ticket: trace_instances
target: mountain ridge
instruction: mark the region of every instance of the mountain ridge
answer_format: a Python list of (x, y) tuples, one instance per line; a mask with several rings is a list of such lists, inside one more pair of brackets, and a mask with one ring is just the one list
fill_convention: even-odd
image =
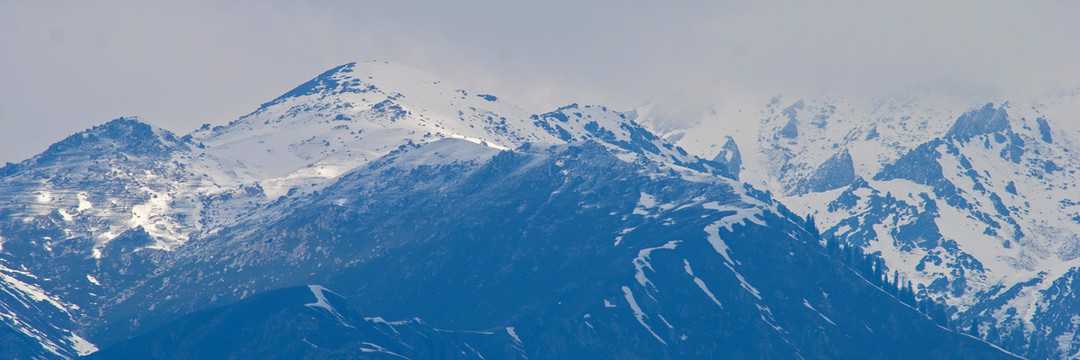
[[(1074, 357), (1078, 350), (1075, 339), (1068, 335), (1073, 327), (1061, 321), (1074, 315), (1063, 306), (1049, 305), (1065, 299), (1048, 291), (1050, 286), (1062, 286), (1079, 263), (1071, 262), (1076, 233), (1071, 197), (1076, 163), (1076, 131), (1066, 126), (1077, 99), (1075, 94), (1031, 104), (1007, 103), (944, 107), (917, 103), (891, 108), (883, 115), (872, 115), (883, 108), (859, 109), (843, 101), (811, 99), (786, 103), (776, 96), (757, 119), (751, 115), (716, 121), (720, 124), (743, 121), (749, 124), (738, 145), (744, 157), (776, 159), (773, 163), (744, 162), (742, 172), (759, 178), (746, 180), (773, 190), (798, 213), (815, 217), (824, 235), (878, 254), (889, 269), (914, 282), (921, 298), (935, 298), (953, 307), (952, 319), (964, 328), (977, 327), (979, 336), (1034, 358)], [(856, 177), (843, 172), (823, 177), (842, 186), (806, 188), (832, 158), (846, 152), (851, 153)], [(728, 134), (723, 129), (710, 132), (701, 124), (687, 129), (671, 130), (669, 137), (680, 133), (718, 137)], [(913, 141), (896, 142), (884, 130), (921, 131)], [(789, 138), (779, 134), (789, 125), (808, 130)], [(701, 151), (702, 147), (689, 145), (695, 140), (680, 136), (681, 145)], [(1038, 318), (1054, 319), (1040, 325)], [(860, 158), (877, 160), (860, 164)]]
[[(375, 315), (404, 320), (418, 315), (436, 325), (467, 329), (505, 328), (523, 352), (536, 358), (576, 355), (665, 358), (760, 354), (780, 356), (891, 358), (901, 353), (941, 359), (956, 351), (1006, 359), (1012, 356), (936, 325), (825, 252), (823, 239), (770, 194), (740, 183), (736, 146), (716, 162), (694, 155), (638, 125), (636, 113), (575, 104), (532, 116), (492, 94), (471, 93), (408, 68), (384, 63), (351, 63), (328, 71), (228, 125), (202, 127), (182, 137), (124, 118), (96, 130), (131, 129), (114, 138), (140, 145), (146, 138), (178, 145), (127, 157), (124, 144), (61, 168), (39, 168), (31, 162), (0, 177), (0, 198), (18, 199), (1, 208), (0, 272), (21, 276), (22, 287), (5, 277), (0, 287), (8, 294), (41, 293), (34, 304), (53, 301), (66, 315), (50, 310), (5, 308), (5, 326), (25, 318), (57, 340), (77, 331), (104, 348), (207, 308), (241, 303), (257, 294), (303, 284), (327, 284)], [(888, 310), (865, 308), (831, 294), (853, 293)], [(37, 356), (69, 358), (81, 344), (68, 336), (62, 352)], [(53, 181), (74, 174), (97, 174), (90, 184)], [(56, 150), (95, 148), (78, 135)], [(889, 348), (907, 338), (927, 348)], [(782, 266), (789, 277), (769, 277), (773, 266)], [(114, 193), (94, 191), (86, 186), (110, 188)], [(550, 347), (527, 346), (532, 342), (559, 345)], [(468, 286), (447, 285), (448, 277)], [(706, 339), (724, 339), (724, 347)], [(693, 308), (708, 321), (687, 312)]]

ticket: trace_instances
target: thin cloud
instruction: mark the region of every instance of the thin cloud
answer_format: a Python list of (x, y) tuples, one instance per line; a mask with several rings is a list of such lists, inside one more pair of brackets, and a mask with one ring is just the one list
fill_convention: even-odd
[(5, 64), (0, 69), (0, 162), (22, 160), (64, 136), (121, 115), (139, 115), (149, 122), (183, 134), (203, 123), (225, 123), (326, 69), (352, 60), (379, 59), (417, 66), (466, 87), (500, 94), (535, 112), (571, 102), (599, 103), (628, 109), (669, 93), (730, 93), (744, 89), (781, 94), (829, 92), (891, 96), (928, 91), (973, 99), (1028, 99), (1080, 87), (1080, 26), (1070, 17), (1080, 13), (1080, 3), (1063, 1), (1022, 2), (964, 1), (694, 2), (449, 2), (194, 2), (150, 5), (144, 2), (83, 3), (5, 2), (0, 5), (0, 42)]

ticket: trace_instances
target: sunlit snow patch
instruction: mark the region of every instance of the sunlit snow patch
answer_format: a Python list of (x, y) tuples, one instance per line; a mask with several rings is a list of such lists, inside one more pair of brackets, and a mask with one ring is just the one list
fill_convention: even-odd
[(98, 351), (97, 346), (81, 337), (73, 333), (66, 339), (72, 344), (72, 348), (77, 352), (79, 356), (85, 356)]
[(309, 288), (315, 296), (317, 301), (314, 303), (308, 303), (304, 305), (306, 306), (314, 308), (322, 308), (327, 310), (345, 326), (352, 328), (353, 326), (345, 322), (344, 316), (335, 308), (329, 303), (324, 293), (325, 292), (333, 292), (320, 285), (308, 285)]

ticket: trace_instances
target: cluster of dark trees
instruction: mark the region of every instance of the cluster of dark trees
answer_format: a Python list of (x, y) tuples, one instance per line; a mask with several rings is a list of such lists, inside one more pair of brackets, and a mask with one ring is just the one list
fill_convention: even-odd
[[(953, 320), (951, 315), (957, 310), (949, 305), (937, 301), (927, 296), (918, 296), (910, 280), (902, 281), (897, 271), (893, 271), (891, 277), (878, 252), (866, 254), (861, 247), (842, 244), (834, 238), (829, 238), (825, 240), (826, 253), (848, 266), (870, 282), (909, 306), (916, 309), (942, 326), (953, 329), (959, 329), (960, 325)], [(821, 235), (812, 215), (806, 217), (806, 229), (814, 234)]]

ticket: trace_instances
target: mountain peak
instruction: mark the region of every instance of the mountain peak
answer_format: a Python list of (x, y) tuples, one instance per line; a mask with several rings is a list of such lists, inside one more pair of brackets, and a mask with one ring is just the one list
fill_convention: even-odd
[(705, 171), (724, 167), (717, 164), (703, 164), (683, 150), (661, 139), (634, 122), (635, 114), (614, 111), (602, 106), (569, 105), (541, 115), (530, 115), (519, 107), (492, 94), (467, 90), (412, 67), (392, 63), (368, 61), (345, 64), (326, 71), (226, 126), (201, 128), (190, 135), (205, 146), (210, 155), (244, 164), (245, 168), (238, 170), (264, 180), (263, 187), (273, 196), (286, 193), (295, 186), (313, 190), (312, 184), (341, 175), (344, 171), (369, 162), (405, 145), (417, 145), (447, 138), (461, 139), (502, 150), (516, 148), (527, 143), (542, 145), (594, 140), (634, 153)]
[[(159, 158), (166, 157), (175, 150), (186, 149), (187, 145), (185, 140), (179, 138), (167, 130), (154, 128), (150, 125), (140, 121), (137, 117), (120, 117), (98, 126), (74, 134), (52, 145), (44, 152), (26, 161), (41, 165), (65, 163), (69, 164), (78, 159), (95, 159), (103, 154), (117, 152), (130, 156)], [(9, 174), (14, 168), (0, 172)]]
[(960, 116), (946, 134), (946, 138), (953, 138), (966, 140), (978, 135), (995, 133), (1005, 131), (1010, 129), (1008, 117), (1004, 106), (999, 107), (995, 107), (993, 103), (987, 103), (981, 108), (967, 112)]
[(312, 181), (336, 177), (348, 169), (371, 161), (409, 143), (420, 144), (446, 138), (458, 138), (500, 149), (514, 148), (525, 143), (558, 143), (557, 139), (534, 127), (523, 110), (492, 95), (471, 93), (411, 66), (371, 61), (344, 64), (323, 73), (225, 126), (203, 127), (190, 135), (207, 146), (206, 153), (246, 165), (241, 171), (282, 184), (267, 187), (271, 194), (289, 190), (300, 182), (309, 187)]
[(353, 90), (357, 90), (352, 82), (342, 82), (344, 75), (350, 72), (355, 63), (348, 63), (326, 71), (314, 78), (302, 84), (269, 102), (263, 104), (258, 108), (261, 109), (281, 103), (287, 99), (302, 96), (310, 95), (321, 92), (339, 92)]
[[(290, 99), (308, 96), (325, 97), (340, 96), (344, 94), (383, 94), (393, 99), (397, 99), (407, 95), (412, 103), (422, 100), (426, 103), (435, 100), (440, 103), (445, 100), (436, 97), (466, 98), (470, 95), (466, 90), (453, 86), (436, 76), (419, 69), (406, 65), (381, 61), (363, 61), (346, 63), (328, 70), (278, 97), (260, 106), (259, 110), (282, 103)], [(495, 103), (499, 98), (488, 94), (474, 94), (478, 99)]]
[[(407, 79), (429, 79), (434, 77), (417, 69), (408, 66), (376, 61), (366, 61), (364, 62), (353, 62), (341, 65), (328, 70), (273, 100), (260, 106), (261, 109), (284, 102), (287, 99), (318, 94), (329, 95), (348, 93), (364, 93), (378, 90), (372, 83), (377, 77), (381, 80), (386, 79), (397, 80), (403, 82)], [(393, 86), (392, 84), (381, 84)]]

